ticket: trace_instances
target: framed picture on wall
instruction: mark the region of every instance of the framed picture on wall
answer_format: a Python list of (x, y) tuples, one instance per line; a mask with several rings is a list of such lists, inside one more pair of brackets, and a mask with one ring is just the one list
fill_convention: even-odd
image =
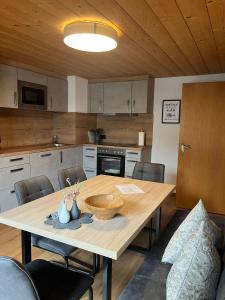
[(162, 123), (169, 124), (179, 124), (180, 122), (180, 111), (181, 101), (180, 99), (177, 99), (173, 100), (163, 100), (162, 103)]

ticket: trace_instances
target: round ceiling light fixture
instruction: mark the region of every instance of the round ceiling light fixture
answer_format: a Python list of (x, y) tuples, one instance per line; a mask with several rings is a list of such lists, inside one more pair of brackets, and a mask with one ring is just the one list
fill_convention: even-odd
[(66, 25), (64, 29), (64, 43), (68, 46), (75, 49), (82, 51), (93, 52), (104, 52), (112, 50), (117, 47), (117, 34), (115, 30), (109, 26), (103, 23), (88, 21), (84, 21), (82, 22), (77, 22)]

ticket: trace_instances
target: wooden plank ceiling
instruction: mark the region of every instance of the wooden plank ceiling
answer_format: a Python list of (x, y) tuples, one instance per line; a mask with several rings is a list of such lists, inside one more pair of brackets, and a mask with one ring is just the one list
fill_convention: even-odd
[[(10, 0), (0, 0), (0, 62), (22, 66), (29, 65), (31, 69), (44, 70), (48, 73), (52, 73), (60, 75), (69, 75), (74, 74), (88, 78), (102, 78), (147, 75), (154, 77), (162, 77), (214, 73), (220, 73), (225, 71), (225, 44), (224, 17), (225, 5), (224, 0)], [(119, 36), (119, 43), (117, 49), (106, 53), (85, 53), (67, 47), (63, 42), (63, 29), (65, 25), (74, 21), (87, 19), (103, 21), (114, 26)]]

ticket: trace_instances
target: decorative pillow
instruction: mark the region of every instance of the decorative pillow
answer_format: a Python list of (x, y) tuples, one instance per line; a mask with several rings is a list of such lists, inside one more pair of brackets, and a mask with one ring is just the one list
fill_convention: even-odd
[(189, 299), (196, 300), (200, 300), (215, 299), (216, 293), (216, 289), (220, 271), (221, 264), (219, 255), (212, 241), (205, 230), (207, 226), (205, 220), (200, 224), (200, 229), (194, 234), (190, 238), (184, 246), (179, 257), (173, 265), (168, 275), (166, 284), (167, 292), (167, 300), (185, 300)]
[(203, 204), (202, 199), (198, 203), (191, 211), (175, 232), (168, 244), (166, 248), (162, 258), (162, 262), (169, 263), (173, 264), (179, 256), (184, 244), (185, 244), (192, 234), (196, 232), (199, 228), (201, 222), (206, 221), (205, 225), (205, 229), (215, 244), (218, 244), (221, 239), (222, 233), (221, 229), (213, 222), (210, 220), (206, 210)]

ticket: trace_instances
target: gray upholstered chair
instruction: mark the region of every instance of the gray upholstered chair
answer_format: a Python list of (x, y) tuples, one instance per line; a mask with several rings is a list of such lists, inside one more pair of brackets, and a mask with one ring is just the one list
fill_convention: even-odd
[[(42, 175), (17, 182), (14, 186), (18, 203), (18, 205), (22, 205), (47, 195), (53, 193), (54, 191), (53, 187), (50, 181), (46, 176)], [(95, 274), (96, 270), (96, 255), (93, 255), (93, 266), (76, 258), (71, 256), (72, 253), (78, 249), (74, 247), (45, 237), (43, 237), (38, 235), (32, 234), (32, 242), (33, 246), (46, 250), (59, 255), (63, 257), (65, 261), (67, 267), (68, 267), (69, 259), (73, 261), (84, 267), (82, 270), (87, 271), (91, 270), (91, 274)]]
[(2, 256), (4, 257), (0, 257), (0, 299), (9, 300), (71, 300), (80, 299), (88, 289), (89, 291), (89, 300), (93, 300), (93, 294), (92, 290), (93, 278), (86, 274), (69, 270), (44, 260), (35, 260), (24, 266), (12, 258)]
[(83, 169), (79, 166), (75, 166), (75, 167), (64, 169), (59, 170), (58, 173), (58, 177), (61, 190), (62, 189), (69, 186), (67, 181), (66, 180), (68, 177), (70, 180), (72, 185), (78, 182), (79, 180), (79, 182), (87, 180), (87, 178), (85, 174)]
[(138, 179), (142, 180), (151, 181), (155, 182), (164, 183), (164, 177), (165, 169), (165, 165), (157, 163), (139, 162), (138, 161), (135, 165), (135, 166), (132, 177), (134, 179)]

